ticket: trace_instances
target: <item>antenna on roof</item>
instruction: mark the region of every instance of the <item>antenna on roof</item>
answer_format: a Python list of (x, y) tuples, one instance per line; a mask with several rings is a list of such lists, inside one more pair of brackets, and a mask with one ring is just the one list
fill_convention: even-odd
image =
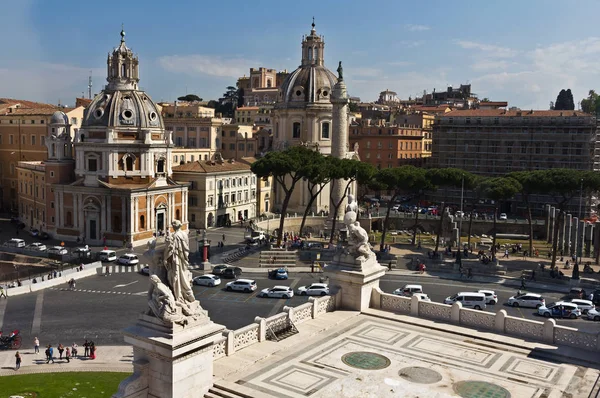
[(91, 99), (92, 89), (92, 71), (90, 71), (90, 73), (88, 83), (88, 99)]

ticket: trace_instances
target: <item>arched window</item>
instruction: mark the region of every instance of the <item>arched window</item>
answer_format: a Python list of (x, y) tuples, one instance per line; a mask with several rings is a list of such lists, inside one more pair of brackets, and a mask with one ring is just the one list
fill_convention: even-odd
[(180, 211), (178, 208), (175, 213), (175, 218), (178, 220), (180, 220)]
[(134, 160), (132, 156), (127, 156), (125, 160), (126, 168), (127, 171), (133, 171), (134, 167)]
[(123, 64), (121, 66), (121, 77), (126, 77), (126, 66), (127, 65)]
[(268, 79), (267, 82), (267, 86), (268, 88), (272, 87), (272, 84), (271, 79)]
[(157, 172), (160, 173), (164, 173), (164, 163), (165, 163), (164, 159), (159, 159), (157, 163)]
[(310, 48), (308, 50), (308, 60), (312, 60), (313, 58), (313, 50), (314, 49)]
[(140, 217), (140, 227), (141, 229), (145, 229), (146, 228), (145, 223), (145, 217), (146, 216), (142, 215)]

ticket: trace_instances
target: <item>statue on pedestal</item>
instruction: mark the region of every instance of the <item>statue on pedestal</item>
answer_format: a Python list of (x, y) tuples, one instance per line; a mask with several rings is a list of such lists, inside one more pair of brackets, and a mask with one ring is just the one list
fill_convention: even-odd
[(186, 324), (190, 318), (195, 319), (205, 315), (199, 303), (195, 298), (190, 282), (189, 261), (189, 244), (187, 232), (181, 230), (182, 222), (174, 219), (172, 226), (174, 230), (173, 234), (167, 235), (165, 242), (165, 248), (162, 256), (157, 256), (157, 263), (151, 278), (152, 284), (148, 293), (148, 301), (150, 309), (150, 313), (166, 323), (173, 323)]
[(375, 258), (375, 254), (371, 249), (368, 239), (368, 235), (364, 228), (362, 228), (357, 220), (358, 206), (353, 194), (348, 194), (348, 203), (344, 217), (344, 223), (348, 229), (348, 240), (349, 244), (347, 250), (349, 254), (362, 263), (366, 262), (370, 259)]

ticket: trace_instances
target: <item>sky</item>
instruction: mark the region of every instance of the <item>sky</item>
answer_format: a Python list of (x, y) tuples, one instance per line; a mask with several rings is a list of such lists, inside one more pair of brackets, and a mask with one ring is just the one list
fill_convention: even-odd
[(380, 91), (393, 90), (403, 99), (468, 83), (479, 97), (508, 102), (523, 109), (547, 109), (560, 90), (571, 88), (576, 105), (592, 89), (600, 90), (600, 32), (597, 27), (600, 4), (597, 0), (505, 0), (501, 2), (437, 1), (420, 2), (399, 0), (370, 2), (350, 0), (307, 1), (301, 2), (257, 0), (251, 1), (207, 1), (105, 0), (101, 2), (74, 0), (0, 0), (0, 32), (4, 38), (0, 52), (0, 96), (49, 103), (74, 104), (75, 98), (87, 93), (88, 75), (93, 76), (93, 94), (100, 92), (106, 82), (106, 56), (119, 43), (121, 24), (125, 27), (127, 44), (140, 58), (140, 86), (156, 101), (172, 101), (185, 94), (196, 94), (206, 100), (217, 99), (251, 68), (264, 67), (292, 71), (300, 65), (302, 35), (307, 34), (314, 15), (317, 32), (325, 37), (325, 65), (335, 72), (339, 60), (343, 61), (345, 79), (350, 94), (366, 102), (376, 100)]

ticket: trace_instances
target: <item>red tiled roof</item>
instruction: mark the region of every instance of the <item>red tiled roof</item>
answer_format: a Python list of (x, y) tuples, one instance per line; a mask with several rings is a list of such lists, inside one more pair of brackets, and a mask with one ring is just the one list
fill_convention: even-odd
[(210, 161), (196, 161), (183, 164), (172, 168), (173, 172), (187, 172), (208, 173), (212, 173), (236, 171), (250, 171), (250, 164), (245, 161), (233, 161), (235, 162), (225, 161), (222, 163), (218, 162), (214, 162), (214, 164)]
[(499, 107), (505, 106), (503, 107), (508, 106), (508, 102), (504, 101), (488, 101), (484, 102), (480, 102), (479, 105), (480, 106), (501, 106)]
[(86, 107), (90, 105), (92, 101), (92, 99), (82, 98), (76, 98), (76, 107), (77, 107), (81, 106)]
[(22, 100), (6, 98), (0, 98), (0, 110), (18, 104), (23, 108), (57, 108), (57, 106), (55, 105)]
[(568, 117), (573, 116), (584, 117), (590, 117), (593, 116), (581, 111), (553, 110), (515, 110), (493, 109), (472, 109), (468, 110), (453, 110), (439, 116), (440, 117), (488, 117)]

